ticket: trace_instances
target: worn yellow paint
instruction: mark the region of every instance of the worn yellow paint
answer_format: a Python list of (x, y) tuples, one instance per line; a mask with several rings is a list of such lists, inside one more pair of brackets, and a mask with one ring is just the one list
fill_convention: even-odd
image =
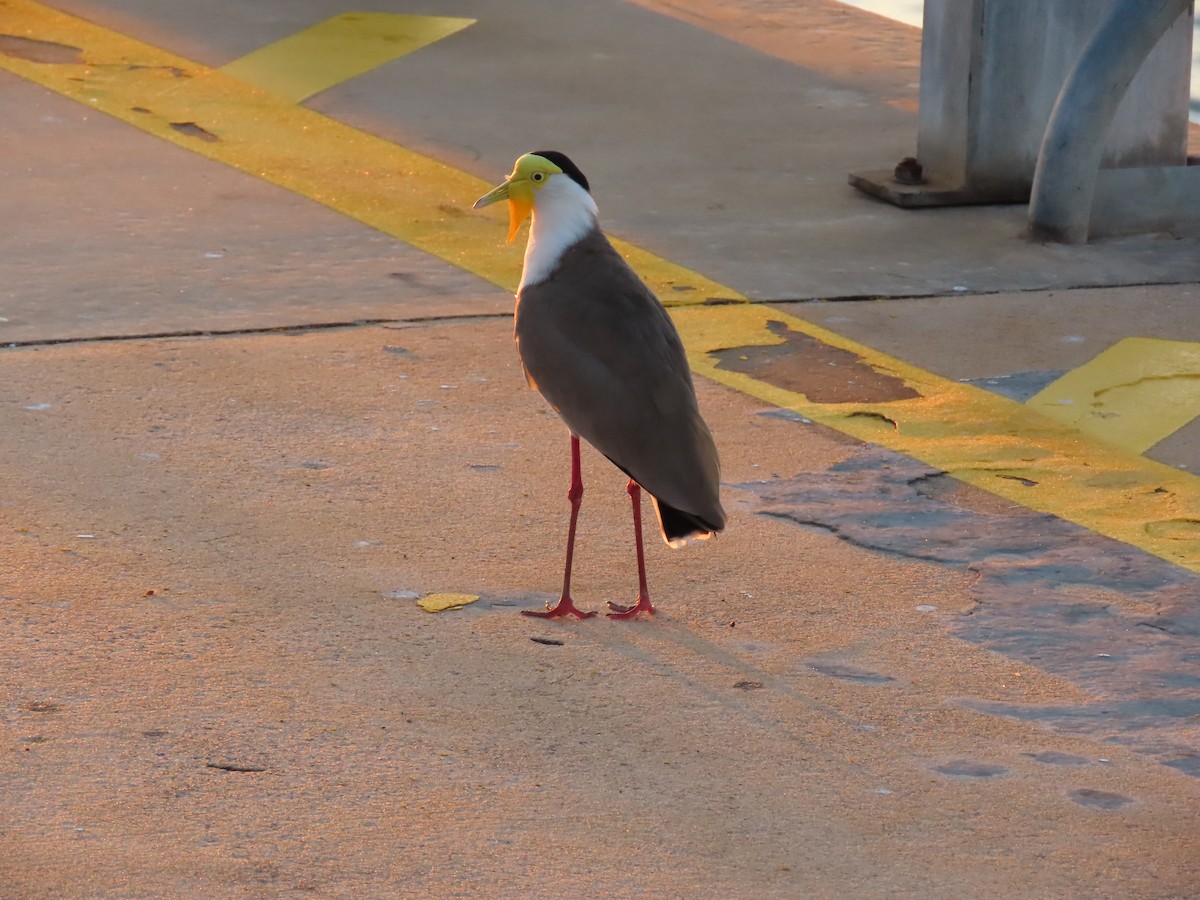
[(1067, 373), (1027, 401), (1029, 406), (1044, 415), (1132, 453), (1143, 453), (1200, 415), (1200, 343), (1134, 337), (1121, 340), (1084, 365)]
[[(911, 456), (964, 481), (1026, 507), (1055, 515), (1200, 573), (1200, 478), (1107, 444), (997, 394), (937, 376), (780, 311), (754, 303), (736, 306), (678, 309), (673, 312), (695, 371), (707, 378), (860, 439)], [(730, 347), (775, 345), (783, 340), (766, 327), (770, 321), (784, 322), (789, 328), (855, 354), (879, 372), (898, 377), (922, 396), (916, 398), (876, 403), (818, 404), (802, 395), (717, 366), (712, 352)]]
[[(1055, 515), (1143, 549), (1200, 572), (1200, 479), (1125, 451), (1003, 397), (933, 375), (812, 324), (761, 305), (748, 303), (735, 290), (620, 241), (613, 241), (635, 267), (674, 310), (693, 368), (708, 378), (851, 435), (909, 455), (1014, 502)], [(471, 215), (469, 204), (491, 187), (491, 183), (315, 113), (241, 80), (27, 0), (0, 0), (7, 33), (81, 48), (80, 64), (43, 64), (0, 54), (0, 66), (176, 144), (308, 197), (512, 291), (519, 280), (521, 253), (504, 243), (503, 211)], [(710, 353), (723, 348), (780, 343), (766, 325), (773, 320), (856, 355), (879, 371), (898, 377), (920, 394), (918, 398), (874, 404), (814, 404), (802, 395), (717, 366)], [(711, 297), (736, 301), (729, 305), (703, 305)]]
[(432, 593), (422, 597), (416, 601), (418, 606), (428, 612), (434, 613), (461, 608), (480, 600), (480, 595), (460, 593)]
[(318, 93), (451, 35), (474, 23), (473, 19), (448, 17), (359, 12), (346, 12), (253, 52), (222, 67), (221, 71), (230, 76), (266, 89), (289, 102), (298, 103)]
[[(512, 291), (520, 281), (521, 251), (495, 241), (495, 224), (504, 212), (471, 213), (470, 206), (492, 183), (288, 101), (267, 90), (118, 33), (28, 0), (0, 0), (5, 33), (80, 48), (81, 63), (46, 64), (0, 53), (0, 67), (124, 121), (158, 137), (312, 199)], [(663, 297), (691, 301), (698, 297), (731, 296), (726, 288), (628, 244), (613, 241)]]

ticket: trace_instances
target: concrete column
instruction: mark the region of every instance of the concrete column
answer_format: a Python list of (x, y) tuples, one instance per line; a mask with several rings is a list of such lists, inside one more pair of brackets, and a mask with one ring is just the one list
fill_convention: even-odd
[[(1032, 189), (1030, 212), (1031, 233), (1034, 239), (1063, 242), (1082, 242), (1087, 240), (1095, 187), (1110, 128), (1128, 88), (1148, 56), (1171, 27), (1191, 8), (1191, 0), (1120, 0), (1103, 21), (1068, 76), (1057, 98), (1041, 146)], [(1177, 167), (1184, 160), (1172, 160)]]
[[(925, 0), (917, 158), (923, 167), (925, 184), (897, 185), (890, 170), (851, 174), (852, 185), (905, 207), (970, 203), (1025, 202), (1029, 197), (1043, 136), (1062, 87), (1100, 23), (1128, 0)], [(1191, 15), (1177, 17), (1174, 25), (1148, 55), (1118, 107), (1101, 150), (1101, 166), (1114, 167), (1182, 166), (1186, 160), (1187, 120), (1191, 56)], [(1138, 0), (1131, 5), (1146, 11), (1164, 0)]]

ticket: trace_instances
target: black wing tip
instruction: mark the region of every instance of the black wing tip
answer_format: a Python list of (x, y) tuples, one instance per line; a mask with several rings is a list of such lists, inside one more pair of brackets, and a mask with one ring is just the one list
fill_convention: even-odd
[(549, 161), (560, 168), (570, 178), (590, 193), (590, 188), (588, 180), (572, 160), (564, 154), (558, 151), (549, 150), (547, 151), (533, 151), (533, 155), (539, 156)]

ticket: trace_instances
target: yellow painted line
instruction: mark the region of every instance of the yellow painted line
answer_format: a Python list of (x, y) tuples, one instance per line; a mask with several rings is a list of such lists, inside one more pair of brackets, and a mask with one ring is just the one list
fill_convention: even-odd
[(1084, 365), (1069, 372), (1027, 401), (1027, 405), (1045, 415), (1131, 453), (1143, 453), (1200, 415), (1200, 343), (1134, 337), (1121, 340)]
[(346, 12), (251, 53), (222, 67), (225, 74), (269, 90), (285, 100), (298, 103), (318, 93), (451, 35), (474, 23), (475, 19), (380, 13)]
[[(1116, 448), (1003, 397), (928, 373), (802, 320), (756, 304), (742, 302), (729, 306), (681, 306), (673, 310), (695, 371), (708, 378), (851, 435), (913, 457), (988, 491), (1136, 546), (1195, 571), (1200, 571), (1200, 479)], [(519, 280), (521, 250), (503, 242), (505, 213), (471, 214), (469, 204), (493, 184), (305, 109), (241, 80), (27, 0), (0, 0), (5, 33), (80, 48), (81, 63), (39, 63), (0, 53), (0, 66), (168, 141), (308, 197), (512, 291)], [(855, 354), (879, 371), (900, 378), (921, 395), (914, 399), (871, 404), (814, 404), (802, 395), (717, 366), (709, 353), (729, 347), (778, 344), (782, 341), (766, 325), (780, 320), (796, 331)], [(623, 242), (613, 241), (667, 303), (715, 297), (744, 300), (736, 291)]]
[[(913, 457), (956, 478), (1024, 506), (1059, 517), (1147, 551), (1193, 571), (1200, 572), (1200, 478), (1112, 446), (1000, 395), (937, 376), (802, 320), (756, 303), (730, 307), (695, 307), (673, 310), (695, 371), (704, 377), (862, 440)], [(711, 352), (732, 347), (775, 345), (783, 339), (768, 330), (769, 321), (777, 321), (828, 344), (852, 352), (877, 371), (900, 378), (921, 395), (917, 398), (877, 403), (816, 404), (799, 394), (719, 367)]]
[[(80, 63), (41, 63), (0, 52), (0, 67), (124, 121), (148, 133), (309, 198), (514, 292), (519, 281), (522, 256), (517, 249), (495, 240), (495, 223), (507, 216), (503, 208), (473, 214), (470, 203), (508, 173), (497, 172), (494, 181), (484, 180), (285, 100), (271, 92), (195, 62), (30, 0), (0, 0), (0, 32), (24, 38), (79, 48)], [(615, 242), (663, 297), (725, 296), (726, 288), (625, 243)]]

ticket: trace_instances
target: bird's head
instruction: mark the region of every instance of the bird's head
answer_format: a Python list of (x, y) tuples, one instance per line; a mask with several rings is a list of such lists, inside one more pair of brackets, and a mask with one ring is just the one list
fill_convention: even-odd
[(569, 158), (557, 151), (538, 151), (524, 154), (516, 160), (513, 171), (505, 181), (476, 201), (473, 208), (477, 209), (502, 200), (508, 200), (510, 217), (509, 242), (513, 241), (521, 225), (531, 214), (535, 205), (538, 192), (554, 178), (568, 178), (576, 183), (586, 191), (590, 190), (587, 179)]

